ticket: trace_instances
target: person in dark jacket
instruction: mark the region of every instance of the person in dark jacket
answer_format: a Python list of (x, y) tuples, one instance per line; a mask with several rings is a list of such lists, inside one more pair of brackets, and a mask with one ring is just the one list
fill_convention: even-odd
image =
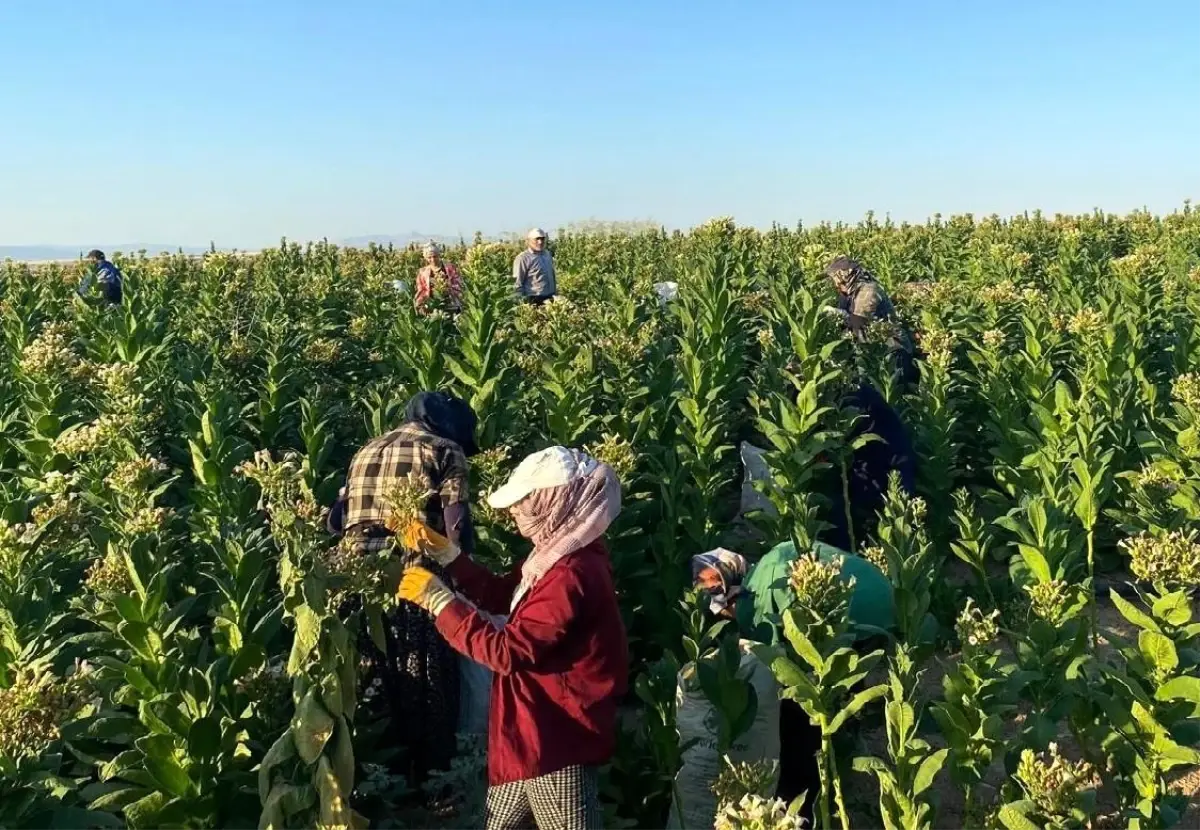
[(888, 488), (892, 471), (899, 473), (901, 486), (910, 495), (915, 494), (916, 480), (916, 454), (906, 429), (898, 414), (874, 387), (864, 382), (855, 387), (843, 400), (843, 405), (854, 409), (862, 415), (847, 437), (847, 443), (871, 432), (881, 440), (870, 441), (855, 451), (848, 469), (851, 524), (847, 522), (845, 501), (839, 478), (828, 494), (832, 503), (831, 516), (834, 527), (829, 531), (826, 540), (836, 548), (851, 549), (850, 531), (853, 526), (855, 540), (860, 541), (865, 538), (868, 527), (882, 504)]
[[(424, 527), (414, 526), (409, 544), (424, 550), (447, 568), (463, 595), (459, 597), (427, 568), (407, 567), (399, 589), (400, 597), (433, 613), (438, 631), (462, 654), (494, 672), (489, 718), (487, 828), (599, 828), (602, 817), (598, 790), (599, 768), (610, 760), (615, 750), (618, 704), (628, 687), (628, 650), (609, 559), (602, 537), (621, 510), (621, 484), (612, 468), (577, 450), (553, 447), (524, 459), (507, 483), (489, 496), (491, 507), (511, 510), (520, 534), (533, 542), (533, 552), (511, 573), (497, 576)], [(494, 624), (491, 614), (509, 614), (503, 627)]]
[[(477, 419), (467, 402), (441, 392), (421, 392), (407, 403), (404, 422), (396, 429), (367, 443), (353, 458), (344, 490), (330, 513), (329, 530), (344, 535), (356, 551), (364, 554), (389, 548), (394, 534), (388, 526), (392, 508), (384, 496), (397, 484), (417, 480), (428, 488), (429, 496), (422, 512), (423, 523), (450, 538), (461, 550), (473, 551), (474, 540), (468, 504), (468, 458), (478, 452), (475, 435)], [(389, 718), (388, 739), (405, 752), (401, 771), (412, 784), (419, 784), (431, 770), (448, 768), (455, 752), (459, 710), (459, 658), (435, 629), (433, 616), (413, 604), (402, 604), (388, 612), (383, 619), (387, 653), (381, 652), (367, 632), (358, 639), (366, 665), (363, 700)], [(449, 578), (436, 562), (425, 560), (424, 565), (444, 578)], [(342, 612), (353, 613), (359, 606), (356, 598)]]
[(90, 295), (93, 282), (98, 285), (100, 294), (104, 301), (110, 305), (118, 305), (122, 302), (123, 288), (123, 277), (119, 269), (112, 263), (108, 261), (102, 251), (94, 249), (87, 254), (85, 260), (88, 264), (86, 273), (77, 291), (80, 297), (87, 299)]
[(831, 281), (838, 296), (837, 307), (830, 310), (842, 318), (848, 330), (859, 340), (866, 340), (868, 328), (873, 322), (886, 321), (896, 328), (889, 340), (889, 350), (898, 379), (905, 385), (914, 385), (919, 377), (915, 363), (915, 351), (911, 336), (899, 318), (887, 292), (870, 271), (857, 261), (845, 256), (838, 256), (827, 266), (825, 274)]

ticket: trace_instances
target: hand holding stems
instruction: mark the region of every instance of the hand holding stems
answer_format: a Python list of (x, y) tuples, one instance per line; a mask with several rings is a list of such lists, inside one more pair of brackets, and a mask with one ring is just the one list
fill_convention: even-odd
[(446, 537), (430, 528), (422, 522), (414, 520), (407, 524), (400, 535), (400, 543), (406, 550), (421, 554), (433, 560), (443, 567), (449, 566), (461, 553), (460, 547)]
[(454, 593), (430, 571), (419, 566), (410, 566), (404, 570), (397, 593), (399, 598), (419, 606), (436, 618), (455, 598)]

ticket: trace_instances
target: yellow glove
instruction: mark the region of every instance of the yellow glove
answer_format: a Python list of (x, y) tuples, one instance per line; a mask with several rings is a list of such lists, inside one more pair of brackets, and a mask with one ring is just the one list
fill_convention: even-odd
[(407, 550), (417, 552), (429, 557), (445, 568), (458, 557), (461, 551), (459, 547), (444, 536), (436, 532), (420, 521), (415, 520), (408, 523), (400, 534), (401, 545)]
[(410, 566), (404, 570), (397, 593), (399, 598), (420, 606), (436, 618), (450, 603), (456, 596), (431, 572), (418, 566)]

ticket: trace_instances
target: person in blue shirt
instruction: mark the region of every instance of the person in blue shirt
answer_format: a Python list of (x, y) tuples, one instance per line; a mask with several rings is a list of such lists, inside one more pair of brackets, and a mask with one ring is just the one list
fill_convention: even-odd
[(87, 299), (91, 292), (93, 281), (98, 285), (100, 295), (107, 304), (118, 305), (122, 302), (122, 289), (123, 277), (119, 269), (107, 259), (102, 251), (94, 249), (87, 254), (85, 259), (90, 265), (77, 291), (80, 297)]

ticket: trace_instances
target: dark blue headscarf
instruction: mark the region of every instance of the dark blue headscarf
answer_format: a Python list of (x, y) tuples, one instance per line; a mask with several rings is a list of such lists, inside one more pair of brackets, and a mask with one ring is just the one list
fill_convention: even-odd
[(468, 458), (480, 452), (475, 436), (477, 417), (469, 405), (463, 400), (444, 392), (420, 392), (408, 402), (405, 411), (405, 421), (418, 424), (430, 433), (458, 444)]

